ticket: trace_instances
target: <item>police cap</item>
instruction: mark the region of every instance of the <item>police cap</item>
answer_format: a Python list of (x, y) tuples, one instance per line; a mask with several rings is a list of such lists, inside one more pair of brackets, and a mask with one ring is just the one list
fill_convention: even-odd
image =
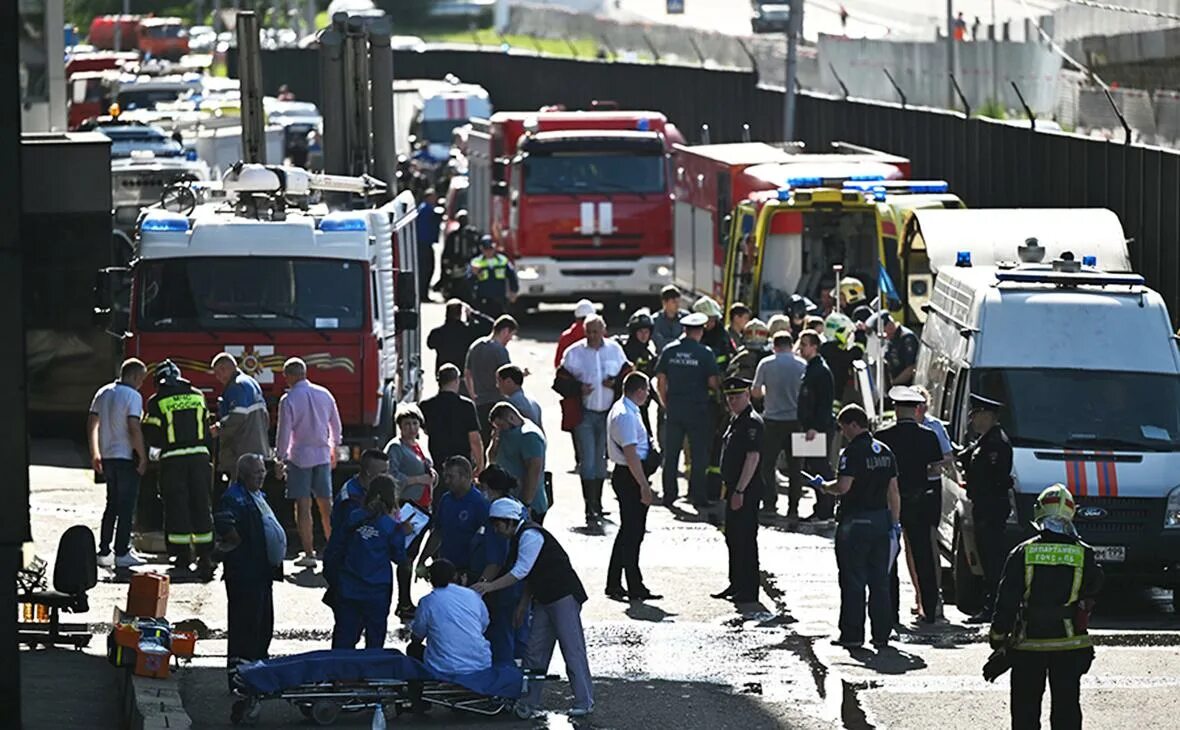
[(749, 390), (752, 385), (752, 381), (748, 379), (736, 376), (730, 376), (725, 379), (722, 384), (725, 395), (735, 395), (743, 393)]
[(915, 389), (908, 386), (894, 386), (888, 392), (888, 396), (893, 403), (900, 406), (916, 406), (926, 403), (925, 397)]
[(976, 394), (971, 394), (969, 400), (971, 413), (981, 411), (998, 412), (1004, 405), (1002, 402), (983, 396)]
[(871, 315), (865, 322), (866, 327), (871, 330), (876, 330), (878, 324), (887, 325), (895, 321), (890, 312), (882, 310)]
[(495, 243), (492, 236), (489, 234), (485, 234), (480, 237), (480, 244), (481, 248), (495, 248)]
[(708, 318), (704, 313), (694, 312), (681, 319), (682, 326), (689, 328), (700, 328), (705, 326), (708, 322)]

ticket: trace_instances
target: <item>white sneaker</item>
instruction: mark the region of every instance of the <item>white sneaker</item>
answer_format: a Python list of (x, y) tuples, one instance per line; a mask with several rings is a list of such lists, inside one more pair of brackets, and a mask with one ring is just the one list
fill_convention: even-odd
[(115, 557), (114, 564), (116, 568), (130, 568), (144, 565), (145, 561), (138, 557), (133, 552), (129, 552), (125, 555)]
[(297, 567), (308, 567), (313, 568), (317, 566), (317, 562), (314, 556), (310, 554), (304, 554), (304, 556), (293, 563)]
[(106, 568), (112, 568), (115, 564), (115, 555), (111, 552), (104, 553), (106, 554), (100, 553), (97, 555), (96, 562), (98, 566)]

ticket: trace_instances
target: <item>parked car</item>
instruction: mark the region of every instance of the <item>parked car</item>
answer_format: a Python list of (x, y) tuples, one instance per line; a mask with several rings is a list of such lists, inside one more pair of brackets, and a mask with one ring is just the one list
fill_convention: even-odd
[(790, 6), (785, 4), (764, 4), (757, 7), (751, 19), (752, 32), (758, 34), (767, 33), (787, 33), (789, 28)]

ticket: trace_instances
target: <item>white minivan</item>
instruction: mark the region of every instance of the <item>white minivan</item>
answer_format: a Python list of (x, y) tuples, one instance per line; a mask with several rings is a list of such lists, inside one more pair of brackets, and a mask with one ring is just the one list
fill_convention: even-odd
[[(1180, 588), (1180, 355), (1165, 302), (1136, 274), (1103, 272), (1080, 250), (1078, 262), (1067, 252), (1057, 262), (973, 266), (966, 251), (955, 266), (940, 269), (926, 313), (916, 379), (931, 391), (930, 413), (946, 421), (955, 443), (969, 443), (968, 398), (973, 393), (1005, 403), (999, 418), (1014, 448), (1012, 511), (1007, 527), (1010, 545), (1031, 535), (1032, 503), (1043, 487), (1064, 483), (1078, 501), (1076, 526), (1107, 571), (1147, 585)], [(975, 548), (970, 506), (959, 472), (945, 469), (939, 543), (952, 568), (956, 604), (970, 614), (981, 607), (982, 572)], [(1180, 608), (1179, 588), (1172, 601)]]

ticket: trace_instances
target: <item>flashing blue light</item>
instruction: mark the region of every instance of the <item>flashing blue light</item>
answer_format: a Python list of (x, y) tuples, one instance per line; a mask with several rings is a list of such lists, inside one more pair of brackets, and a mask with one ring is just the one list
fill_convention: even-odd
[(195, 161), (199, 160), (197, 151), (194, 149), (188, 149), (185, 153), (186, 160), (191, 161)]
[(145, 219), (141, 225), (141, 232), (187, 232), (189, 228), (189, 224), (187, 218), (177, 217), (154, 217)]
[(885, 177), (881, 175), (871, 175), (864, 174), (860, 175), (855, 175), (847, 177), (849, 181), (860, 182), (877, 182), (884, 181)]
[(881, 185), (877, 185), (872, 188), (872, 197), (875, 202), (885, 202), (887, 192), (885, 187)]
[(640, 118), (637, 123), (636, 128), (640, 131), (650, 131), (650, 121), (646, 118)]
[(822, 186), (823, 182), (822, 178), (815, 176), (806, 176), (802, 177), (796, 177), (788, 178), (786, 182), (788, 187), (792, 188), (803, 187), (818, 187)]
[(1089, 267), (1097, 267), (1097, 257), (1093, 255), (1083, 256), (1083, 265)]
[(958, 251), (956, 258), (956, 267), (971, 267), (972, 265), (971, 255), (970, 251)]
[(782, 188), (777, 191), (777, 199), (781, 201), (785, 201), (789, 200), (791, 196), (791, 192), (789, 188)]
[(349, 217), (345, 218), (325, 218), (321, 220), (319, 228), (324, 232), (358, 232), (366, 230), (366, 223), (363, 218), (355, 217)]
[(911, 185), (910, 190), (914, 193), (945, 193), (949, 192), (949, 185), (945, 182), (934, 182), (932, 183), (923, 183)]

